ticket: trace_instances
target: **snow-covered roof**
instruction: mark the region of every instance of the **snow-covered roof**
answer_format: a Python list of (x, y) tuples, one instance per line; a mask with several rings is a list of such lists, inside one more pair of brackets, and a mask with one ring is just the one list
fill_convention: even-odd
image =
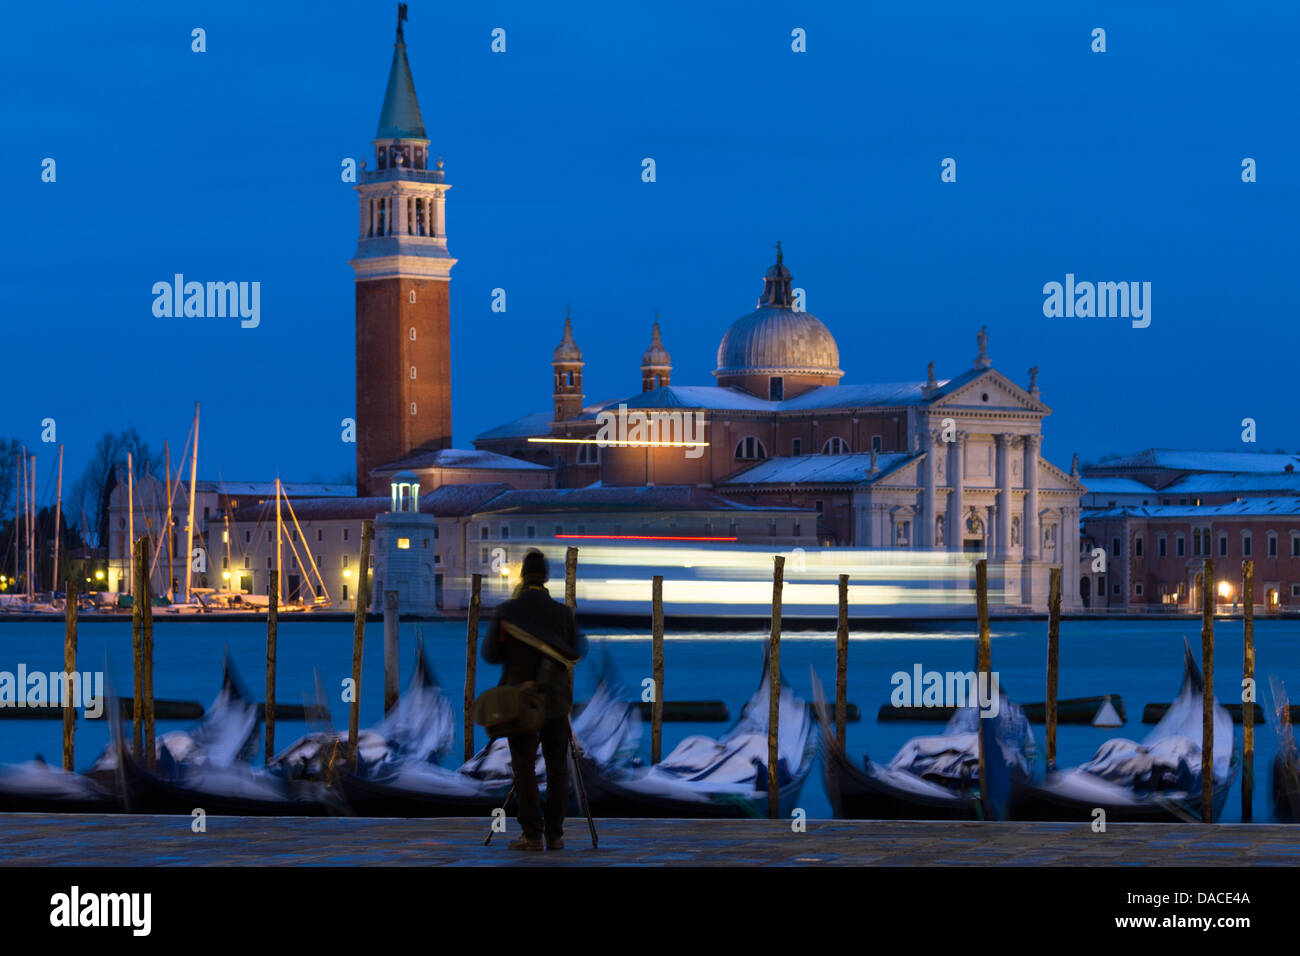
[(589, 488), (520, 490), (507, 492), (489, 502), (476, 513), (509, 513), (523, 514), (565, 511), (653, 511), (676, 512), (722, 511), (733, 512), (786, 512), (812, 510), (789, 506), (769, 507), (744, 504), (695, 486), (678, 485), (624, 486)]
[(1086, 483), (1088, 493), (1101, 494), (1142, 494), (1153, 495), (1158, 493), (1148, 485), (1130, 478), (1117, 476), (1099, 476), (1095, 477), (1085, 477), (1081, 480)]
[(1245, 498), (1239, 501), (1215, 505), (1132, 506), (1081, 511), (1081, 519), (1137, 517), (1148, 518), (1198, 518), (1248, 516), (1277, 516), (1300, 517), (1300, 497), (1271, 497), (1267, 498)]
[(1160, 494), (1166, 495), (1179, 494), (1183, 495), (1196, 494), (1267, 492), (1286, 492), (1300, 494), (1300, 472), (1233, 472), (1190, 475), (1178, 480), (1161, 490)]
[[(276, 492), (275, 481), (259, 481), (253, 482), (216, 479), (198, 479), (195, 483), (196, 492), (241, 497), (274, 497)], [(295, 482), (281, 482), (281, 493), (289, 497), (350, 497), (355, 495), (356, 489), (353, 484)], [(151, 483), (164, 484), (164, 479), (151, 475), (137, 477), (136, 487)], [(188, 477), (183, 477), (176, 482), (181, 488), (188, 489)], [(179, 493), (178, 502), (185, 497), (185, 493)]]
[[(476, 483), (444, 485), (420, 495), (418, 503), (420, 513), (438, 516), (464, 516), (472, 513), (488, 502), (511, 490), (508, 484), (501, 482)], [(389, 512), (391, 506), (391, 495), (365, 497), (306, 499), (292, 502), (292, 511), (300, 521), (374, 518), (378, 514)], [(273, 521), (275, 517), (275, 501), (264, 501), (259, 503), (238, 508), (230, 515), (233, 522), (258, 522)], [(287, 508), (282, 516), (289, 521)]]
[(761, 398), (734, 387), (710, 386), (665, 386), (609, 404), (625, 403), (629, 408), (692, 408), (740, 411), (762, 411), (771, 412), (878, 406), (894, 406), (920, 404), (924, 383), (887, 383), (876, 384), (819, 386), (792, 398), (776, 401)]
[(538, 412), (530, 414), (488, 430), (476, 436), (475, 441), (498, 439), (521, 438), (536, 436), (547, 435), (551, 433), (550, 425), (552, 420), (552, 414), (547, 412)]
[(440, 468), (465, 470), (520, 471), (545, 471), (550, 470), (544, 466), (484, 450), (472, 449), (439, 449), (417, 453), (395, 461), (387, 463), (372, 470), (371, 474), (381, 474), (401, 470)]
[(1151, 448), (1134, 454), (1094, 463), (1088, 467), (1107, 469), (1127, 468), (1132, 469), (1150, 469), (1154, 468), (1192, 472), (1283, 472), (1286, 466), (1300, 467), (1300, 455), (1244, 451), (1212, 451)]
[(811, 455), (769, 458), (719, 484), (727, 485), (772, 484), (857, 484), (870, 483), (910, 458), (910, 454), (876, 454), (878, 472), (874, 475), (870, 474), (872, 456), (868, 452), (835, 455)]

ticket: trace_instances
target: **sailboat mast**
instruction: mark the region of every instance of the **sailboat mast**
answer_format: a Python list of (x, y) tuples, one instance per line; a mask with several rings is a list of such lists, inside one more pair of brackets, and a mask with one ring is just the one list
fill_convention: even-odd
[(19, 557), (21, 493), (24, 485), (24, 473), (22, 453), (20, 452), (16, 461), (15, 474), (15, 490), (14, 533), (14, 564), (13, 568), (14, 590), (16, 592), (16, 583), (21, 569), (21, 565)]
[(56, 488), (56, 506), (53, 573), (52, 590), (58, 590), (59, 584), (60, 533), (61, 529), (61, 494), (63, 463), (63, 447), (61, 443), (59, 447), (58, 476)]
[(36, 455), (31, 455), (30, 460), (30, 474), (28, 486), (28, 558), (29, 580), (29, 599), (34, 601), (37, 589), (36, 572), (35, 520), (36, 510), (34, 500), (34, 491), (36, 483)]
[(192, 560), (195, 517), (195, 492), (197, 465), (197, 456), (199, 444), (199, 402), (196, 403), (193, 427), (194, 435), (194, 443), (191, 455), (191, 465), (189, 487), (189, 501), (187, 519), (187, 545), (185, 557), (185, 582), (184, 595), (185, 603), (189, 603), (191, 599), (190, 591), (191, 585)]
[(174, 601), (174, 570), (173, 501), (172, 482), (170, 472), (169, 444), (164, 440), (165, 471), (166, 483), (165, 492), (167, 497), (166, 530), (167, 534), (166, 547), (168, 556), (167, 569), (167, 581), (166, 594), (169, 601)]
[(284, 578), (282, 562), (282, 542), (283, 526), (281, 510), (281, 484), (277, 475), (276, 482), (276, 559), (277, 595), (282, 604), (286, 599), (283, 589)]
[(134, 600), (136, 596), (135, 566), (134, 553), (134, 500), (133, 477), (133, 458), (131, 452), (127, 452), (128, 505), (128, 539), (126, 551), (129, 573), (128, 577), (129, 591)]

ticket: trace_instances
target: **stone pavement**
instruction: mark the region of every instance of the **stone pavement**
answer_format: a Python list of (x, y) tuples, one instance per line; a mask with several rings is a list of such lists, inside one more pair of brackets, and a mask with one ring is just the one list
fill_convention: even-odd
[(793, 833), (789, 822), (757, 820), (722, 821), (598, 819), (600, 849), (592, 850), (585, 820), (569, 820), (564, 852), (526, 853), (507, 851), (505, 844), (519, 833), (515, 821), (486, 848), (487, 820), (472, 819), (265, 818), (208, 816), (206, 833), (193, 833), (189, 816), (34, 814), (0, 814), (0, 865), (154, 866), (159, 865), (508, 865), (869, 866), (962, 865), (1173, 865), (1196, 866), (1293, 865), (1300, 863), (1300, 826), (1269, 824), (1112, 824), (1105, 833), (1093, 833), (1087, 824), (1036, 823), (808, 821), (805, 833)]

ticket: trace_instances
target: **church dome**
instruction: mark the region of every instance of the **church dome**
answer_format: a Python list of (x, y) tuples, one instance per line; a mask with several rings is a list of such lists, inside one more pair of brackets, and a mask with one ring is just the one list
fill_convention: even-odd
[(764, 276), (764, 291), (756, 310), (736, 320), (727, 330), (718, 349), (716, 377), (733, 376), (755, 373), (802, 373), (827, 376), (836, 381), (840, 376), (838, 346), (828, 328), (812, 314), (794, 309), (790, 274), (783, 264), (779, 243), (777, 261)]

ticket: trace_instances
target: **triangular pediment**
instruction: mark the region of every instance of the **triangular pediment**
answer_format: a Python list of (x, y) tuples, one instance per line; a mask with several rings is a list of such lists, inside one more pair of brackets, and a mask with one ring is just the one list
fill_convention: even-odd
[(995, 369), (989, 368), (968, 377), (959, 377), (941, 387), (937, 396), (929, 402), (930, 409), (955, 408), (1030, 411), (1041, 414), (1050, 414), (1050, 408)]

